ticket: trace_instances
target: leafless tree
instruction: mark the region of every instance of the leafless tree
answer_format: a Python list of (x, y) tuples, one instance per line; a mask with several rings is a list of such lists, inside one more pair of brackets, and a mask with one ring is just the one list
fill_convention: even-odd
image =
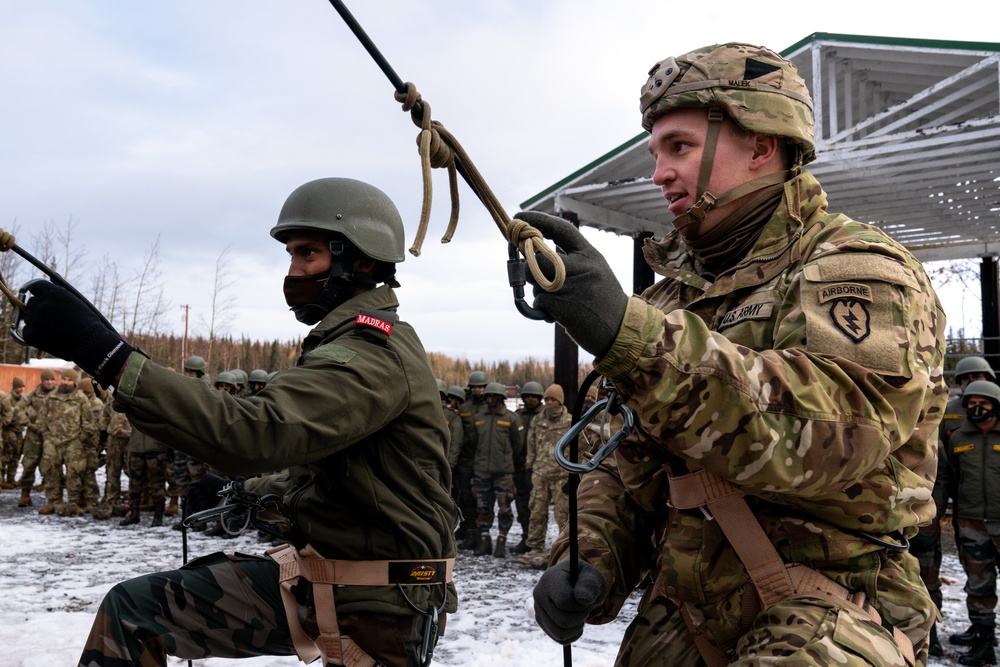
[(160, 332), (163, 318), (170, 304), (165, 298), (160, 265), (160, 238), (158, 234), (155, 242), (144, 252), (143, 262), (131, 282), (133, 299), (132, 303), (131, 322), (126, 336), (134, 340), (137, 335), (152, 335)]
[(123, 281), (121, 277), (117, 260), (111, 260), (110, 255), (105, 254), (100, 265), (100, 269), (92, 273), (91, 288), (93, 303), (107, 318), (110, 322), (114, 322), (118, 308), (118, 303), (123, 294)]
[(60, 273), (69, 283), (81, 277), (77, 275), (87, 255), (86, 247), (78, 243), (75, 235), (75, 231), (79, 223), (70, 216), (63, 227), (57, 227), (51, 224), (54, 235), (58, 258), (61, 264)]
[(211, 368), (212, 355), (217, 337), (226, 333), (228, 329), (229, 317), (235, 305), (235, 298), (228, 292), (233, 283), (230, 273), (231, 245), (225, 247), (217, 258), (214, 272), (208, 328), (209, 343), (206, 362)]
[[(12, 292), (16, 293), (25, 280), (30, 265), (12, 251), (0, 252), (0, 280), (3, 280)], [(9, 326), (13, 310), (12, 304), (6, 299), (0, 299), (0, 336), (3, 340), (0, 352), (3, 362), (10, 362), (17, 361), (23, 354), (23, 349), (14, 343), (10, 336), (5, 333)], [(16, 238), (20, 230), (19, 225), (15, 219), (5, 230)]]

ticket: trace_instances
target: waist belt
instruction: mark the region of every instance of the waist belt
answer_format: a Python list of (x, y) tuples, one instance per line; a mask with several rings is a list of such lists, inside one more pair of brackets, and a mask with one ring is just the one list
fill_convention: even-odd
[[(324, 666), (329, 663), (351, 667), (375, 667), (375, 661), (348, 636), (341, 634), (335, 608), (334, 586), (411, 586), (452, 582), (454, 559), (357, 561), (324, 559), (310, 545), (298, 552), (290, 543), (265, 552), (279, 565), (279, 578), (281, 594), (293, 645), (299, 658), (306, 664), (322, 656)], [(311, 582), (319, 635), (314, 641), (306, 634), (299, 619), (299, 603), (291, 589), (301, 579)]]
[[(747, 504), (744, 492), (730, 482), (706, 471), (700, 470), (690, 474), (669, 478), (670, 505), (679, 509), (701, 509), (707, 519), (716, 521), (747, 570), (757, 595), (744, 596), (743, 611), (744, 626), (748, 628), (759, 611), (794, 596), (819, 592), (828, 594), (836, 605), (868, 617), (884, 627), (880, 614), (866, 601), (864, 592), (853, 593), (823, 574), (801, 564), (786, 565)], [(678, 606), (702, 656), (710, 667), (729, 664), (728, 660), (705, 634), (704, 618), (691, 605), (684, 603)], [(916, 664), (912, 642), (902, 631), (892, 625), (892, 637), (909, 665)]]

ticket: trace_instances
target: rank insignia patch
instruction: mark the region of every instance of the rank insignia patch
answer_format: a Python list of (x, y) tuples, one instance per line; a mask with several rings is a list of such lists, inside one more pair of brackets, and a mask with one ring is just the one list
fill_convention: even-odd
[(855, 298), (838, 298), (831, 304), (830, 313), (834, 325), (855, 343), (861, 343), (871, 332), (869, 313), (863, 302)]

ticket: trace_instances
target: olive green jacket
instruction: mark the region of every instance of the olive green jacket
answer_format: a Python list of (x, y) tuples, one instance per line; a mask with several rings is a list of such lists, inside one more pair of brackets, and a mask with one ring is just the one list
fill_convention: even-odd
[(475, 475), (512, 474), (515, 470), (515, 461), (524, 460), (524, 450), (523, 427), (519, 416), (505, 407), (497, 414), (486, 408), (475, 416), (475, 425), (478, 435), (473, 470)]
[(938, 483), (954, 500), (953, 515), (958, 518), (995, 521), (1000, 520), (1000, 422), (989, 431), (983, 432), (967, 418), (958, 429), (951, 432), (949, 444), (942, 446), (942, 457), (949, 464), (940, 468), (941, 478)]
[[(450, 468), (446, 457), (448, 438), (436, 383), (417, 335), (408, 324), (394, 319), (398, 303), (392, 288), (382, 286), (355, 297), (329, 313), (304, 339), (302, 354), (295, 367), (279, 372), (260, 393), (250, 398), (237, 398), (213, 389), (200, 380), (169, 371), (137, 353), (130, 356), (117, 391), (116, 409), (126, 412), (134, 426), (169, 445), (230, 474), (246, 476), (288, 468), (293, 488), (284, 496), (298, 531), (323, 557), (352, 560), (453, 558), (456, 550), (453, 534), (456, 513), (450, 495)], [(367, 612), (409, 614), (413, 612), (394, 588), (344, 586), (336, 591), (340, 613)], [(441, 587), (410, 586), (409, 597), (422, 608), (442, 600)], [(452, 584), (446, 610), (455, 611), (457, 598)]]

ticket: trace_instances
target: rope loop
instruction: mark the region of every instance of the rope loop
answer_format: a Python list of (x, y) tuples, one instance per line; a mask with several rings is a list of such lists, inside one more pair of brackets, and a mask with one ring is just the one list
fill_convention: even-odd
[[(0, 273), (0, 291), (15, 308), (26, 309), (26, 305), (9, 287)], [(0, 252), (6, 252), (12, 249), (16, 243), (14, 235), (0, 228)]]
[[(432, 121), (430, 105), (422, 99), (414, 84), (406, 82), (404, 91), (396, 91), (393, 96), (411, 116), (411, 120), (421, 129), (416, 140), (421, 161), (423, 188), (423, 199), (418, 230), (409, 251), (415, 257), (419, 256), (428, 227), (433, 194), (431, 168), (444, 168), (448, 170), (452, 210), (447, 230), (441, 240), (442, 244), (450, 242), (457, 227), (459, 208), (459, 196), (457, 182), (457, 163), (461, 162), (465, 169), (468, 183), (493, 218), (502, 234), (521, 252), (536, 283), (543, 289), (550, 292), (559, 290), (565, 282), (566, 272), (561, 258), (546, 244), (541, 232), (523, 221), (510, 218), (459, 142), (440, 122)], [(551, 279), (546, 276), (537, 262), (536, 253), (543, 255), (553, 266), (554, 275)], [(419, 119), (416, 114), (418, 103), (422, 112)]]

